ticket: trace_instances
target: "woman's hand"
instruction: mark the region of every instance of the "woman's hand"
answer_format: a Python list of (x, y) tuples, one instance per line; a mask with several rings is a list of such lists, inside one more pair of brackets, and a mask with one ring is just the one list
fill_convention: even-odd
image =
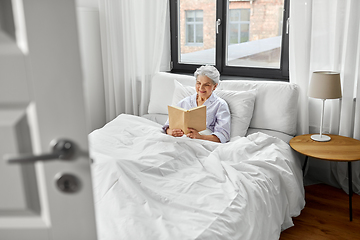
[(198, 131), (192, 128), (188, 128), (189, 132), (190, 131), (186, 136), (193, 139), (201, 139), (202, 137), (198, 132)]
[(184, 132), (180, 129), (173, 129), (167, 128), (166, 132), (167, 134), (172, 136), (175, 137), (180, 137), (184, 135)]
[(217, 136), (212, 134), (210, 135), (200, 135), (198, 131), (194, 129), (190, 128), (188, 128), (190, 132), (186, 135), (188, 137), (194, 139), (198, 139), (207, 140), (215, 142), (220, 142), (220, 140)]

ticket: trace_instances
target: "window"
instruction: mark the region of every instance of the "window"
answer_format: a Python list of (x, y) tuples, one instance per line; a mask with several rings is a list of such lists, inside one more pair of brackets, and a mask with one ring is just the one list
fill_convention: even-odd
[(290, 0), (258, 0), (254, 1), (234, 0), (170, 0), (171, 24), (171, 41), (173, 72), (194, 72), (197, 67), (206, 64), (215, 65), (223, 75), (229, 75), (262, 78), (271, 78), (287, 80), (289, 75), (288, 64), (288, 34), (285, 32)]
[(229, 9), (229, 28), (228, 45), (241, 43), (250, 41), (249, 40), (250, 18), (250, 9)]
[(192, 11), (186, 11), (186, 44), (189, 45), (198, 45), (203, 43), (203, 11), (201, 10), (194, 10), (196, 11), (190, 10)]

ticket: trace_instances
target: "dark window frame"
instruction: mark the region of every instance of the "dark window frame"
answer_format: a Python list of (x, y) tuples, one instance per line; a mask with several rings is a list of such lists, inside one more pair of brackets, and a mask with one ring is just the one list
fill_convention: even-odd
[[(286, 81), (289, 81), (289, 37), (287, 25), (287, 19), (289, 18), (290, 4), (290, 0), (284, 0), (283, 28), (280, 64), (280, 68), (278, 69), (265, 68), (243, 67), (225, 66), (226, 50), (226, 22), (228, 18), (227, 13), (227, 1), (221, 0), (216, 0), (216, 19), (221, 19), (221, 24), (219, 27), (219, 32), (216, 37), (216, 48), (215, 65), (223, 77), (224, 76), (231, 76), (255, 78), (274, 79)], [(176, 73), (192, 73), (202, 64), (191, 64), (179, 63), (179, 47), (178, 40), (179, 36), (178, 17), (178, 0), (170, 0), (170, 16), (171, 38), (171, 55), (172, 67), (171, 72)]]

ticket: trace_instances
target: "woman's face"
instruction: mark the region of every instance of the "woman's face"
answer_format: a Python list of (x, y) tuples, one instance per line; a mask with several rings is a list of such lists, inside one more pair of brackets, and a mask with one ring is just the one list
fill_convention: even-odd
[(206, 99), (210, 97), (213, 91), (216, 88), (217, 84), (214, 84), (212, 80), (206, 76), (202, 75), (199, 75), (196, 80), (196, 87), (195, 85), (196, 91), (199, 97), (204, 98)]

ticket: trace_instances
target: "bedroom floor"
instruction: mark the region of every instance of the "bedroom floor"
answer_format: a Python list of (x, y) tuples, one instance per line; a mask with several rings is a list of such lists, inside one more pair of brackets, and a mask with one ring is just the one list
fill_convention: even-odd
[(352, 199), (353, 205), (353, 221), (349, 222), (349, 199), (347, 194), (343, 190), (324, 184), (315, 184), (313, 185), (305, 186), (305, 193), (306, 205), (299, 217), (293, 218), (294, 224), (295, 226), (283, 231), (280, 237), (280, 240), (301, 240), (305, 239), (310, 240), (320, 240), (324, 239), (329, 240), (351, 240), (360, 239), (360, 195), (354, 194)]

